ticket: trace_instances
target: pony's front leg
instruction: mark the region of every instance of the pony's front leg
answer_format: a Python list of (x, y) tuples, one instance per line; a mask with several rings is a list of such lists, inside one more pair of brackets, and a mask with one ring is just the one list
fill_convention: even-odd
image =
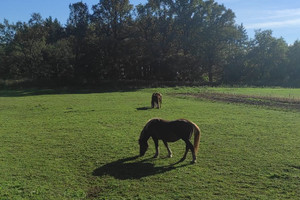
[(166, 141), (163, 141), (165, 146), (166, 146), (166, 147), (168, 151), (168, 157), (171, 158), (172, 156), (172, 152), (169, 147)]
[(158, 139), (154, 138), (153, 139), (153, 140), (155, 144), (155, 148), (156, 152), (154, 156), (154, 158), (157, 158), (159, 154), (158, 143)]

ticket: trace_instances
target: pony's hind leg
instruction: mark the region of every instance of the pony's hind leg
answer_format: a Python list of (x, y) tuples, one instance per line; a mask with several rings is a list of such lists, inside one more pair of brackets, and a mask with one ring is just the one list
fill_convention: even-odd
[(181, 162), (185, 160), (189, 149), (188, 145), (186, 143), (186, 150), (183, 156), (180, 161), (181, 161)]
[(180, 161), (184, 161), (186, 158), (187, 154), (189, 150), (190, 149), (192, 153), (193, 158), (192, 162), (194, 163), (196, 162), (196, 158), (193, 145), (192, 144), (189, 140), (184, 140), (186, 144), (186, 150), (184, 154), (184, 155)]
[(171, 158), (172, 156), (172, 152), (169, 147), (166, 141), (163, 141), (165, 146), (166, 146), (166, 147), (168, 151), (168, 157)]

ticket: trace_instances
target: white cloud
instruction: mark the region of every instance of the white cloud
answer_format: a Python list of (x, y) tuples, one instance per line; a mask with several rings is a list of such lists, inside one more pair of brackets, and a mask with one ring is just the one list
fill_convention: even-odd
[(268, 12), (270, 18), (280, 18), (291, 17), (300, 16), (300, 8), (295, 8), (297, 9), (285, 9), (281, 10), (269, 11)]
[(245, 27), (248, 29), (254, 29), (275, 28), (279, 28), (295, 26), (299, 26), (300, 24), (300, 18), (296, 19), (289, 19), (274, 21), (262, 22), (250, 24), (245, 24)]
[[(274, 10), (258, 10), (256, 11), (252, 10), (251, 13), (255, 13), (254, 15), (258, 17), (253, 17), (252, 20), (261, 20), (272, 19), (289, 18), (300, 16), (300, 8), (295, 8), (297, 9), (292, 9)], [(249, 13), (248, 14), (249, 16)]]
[(258, 10), (254, 16), (258, 16), (260, 17), (248, 18), (248, 20), (244, 24), (247, 29), (263, 29), (268, 28), (266, 29), (275, 28), (281, 28), (299, 26), (300, 24), (300, 8), (294, 8), (296, 9), (291, 9), (273, 10), (269, 10), (261, 11), (263, 10)]

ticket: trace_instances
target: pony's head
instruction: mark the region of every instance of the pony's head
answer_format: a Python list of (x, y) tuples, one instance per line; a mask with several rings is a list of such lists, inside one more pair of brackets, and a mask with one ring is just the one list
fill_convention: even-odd
[(140, 156), (144, 156), (144, 155), (148, 148), (148, 144), (146, 140), (139, 139), (140, 152)]
[(140, 151), (140, 156), (143, 156), (147, 150), (148, 148), (148, 142), (147, 142), (148, 140), (151, 136), (152, 131), (151, 130), (150, 126), (152, 126), (154, 119), (152, 119), (147, 122), (147, 123), (144, 127), (140, 135), (139, 141)]
[(148, 142), (147, 142), (150, 136), (149, 137), (148, 130), (148, 124), (146, 124), (146, 125), (141, 132), (140, 137), (138, 143), (139, 141), (140, 151), (140, 156), (143, 156), (147, 150), (148, 148)]

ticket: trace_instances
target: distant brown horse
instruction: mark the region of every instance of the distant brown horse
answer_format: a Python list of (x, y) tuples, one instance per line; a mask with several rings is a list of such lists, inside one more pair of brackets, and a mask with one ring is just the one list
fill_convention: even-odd
[[(190, 121), (185, 119), (181, 119), (173, 121), (169, 121), (161, 119), (152, 119), (147, 122), (140, 135), (139, 141), (140, 149), (140, 156), (144, 155), (148, 148), (148, 142), (147, 142), (150, 137), (154, 140), (156, 152), (154, 156), (156, 158), (159, 153), (158, 144), (158, 140), (162, 140), (168, 151), (169, 157), (172, 157), (172, 152), (168, 146), (167, 142), (174, 142), (181, 139), (186, 143), (186, 150), (183, 157), (180, 161), (185, 160), (187, 155), (188, 151), (191, 150), (193, 159), (192, 162), (195, 163), (196, 161), (196, 155), (199, 147), (200, 141), (200, 137), (201, 133), (199, 127), (194, 123)], [(190, 141), (191, 137), (194, 132), (194, 146)]]
[(156, 108), (159, 108), (157, 109), (161, 108), (162, 100), (162, 94), (160, 93), (153, 93), (152, 95), (151, 102), (151, 106), (153, 109), (156, 105)]

